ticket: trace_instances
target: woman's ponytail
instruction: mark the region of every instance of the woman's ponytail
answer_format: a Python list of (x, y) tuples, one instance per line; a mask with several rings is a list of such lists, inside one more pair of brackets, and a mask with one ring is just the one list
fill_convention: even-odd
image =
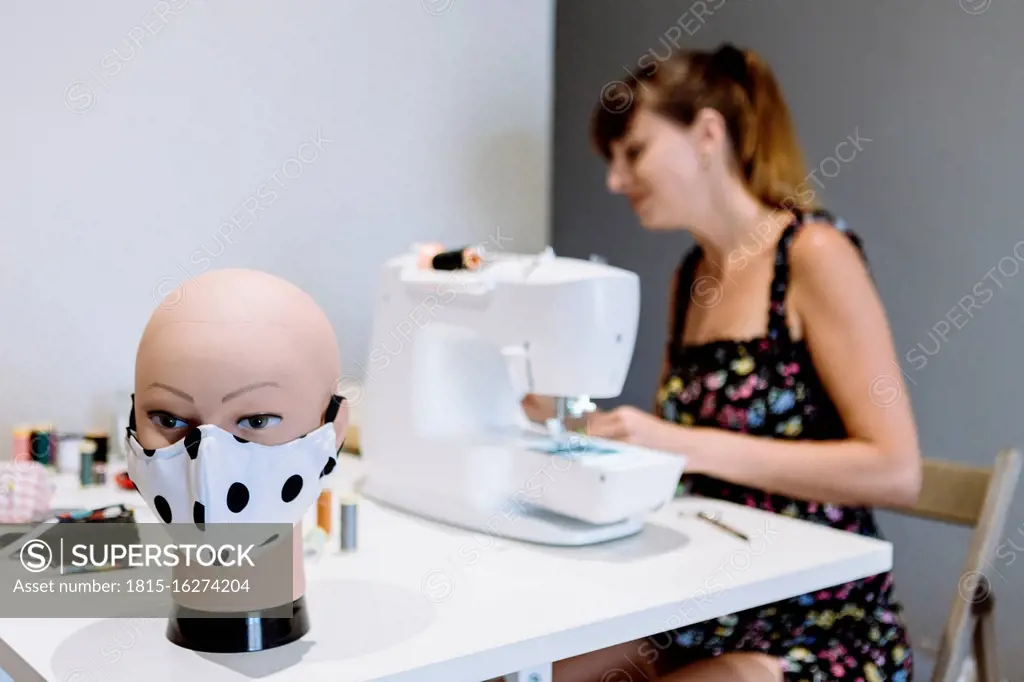
[(809, 211), (815, 207), (814, 191), (805, 186), (808, 175), (790, 112), (775, 77), (766, 63), (752, 51), (744, 51), (747, 79), (746, 90), (751, 106), (749, 125), (744, 132), (744, 149), (740, 159), (744, 177), (751, 192), (767, 205), (784, 210), (799, 209)]

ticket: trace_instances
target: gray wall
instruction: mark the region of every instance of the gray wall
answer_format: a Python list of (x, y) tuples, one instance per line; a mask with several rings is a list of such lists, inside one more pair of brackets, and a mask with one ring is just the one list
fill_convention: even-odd
[[(1024, 244), (1013, 253), (1022, 238), (1019, 209), (1024, 100), (1024, 4), (979, 0), (915, 3), (707, 0), (701, 3), (660, 0), (563, 0), (557, 4), (553, 243), (560, 255), (604, 254), (611, 263), (641, 273), (643, 293), (641, 326), (632, 369), (621, 402), (650, 406), (664, 339), (669, 273), (690, 241), (684, 234), (645, 234), (625, 201), (604, 192), (604, 164), (588, 149), (587, 120), (602, 88), (650, 51), (662, 56), (672, 40), (687, 46), (710, 47), (725, 39), (756, 50), (773, 66), (791, 105), (821, 199), (861, 234), (890, 317), (927, 456), (985, 465), (1007, 443), (1024, 448), (1024, 421), (1021, 417), (1020, 336), (1024, 319)], [(882, 513), (883, 528), (896, 547), (898, 593), (908, 608), (912, 635), (924, 650), (934, 646), (954, 598), (969, 532)], [(1024, 546), (1024, 507), (1020, 494), (1009, 518), (999, 558), (988, 570), (998, 596), (999, 637), (1008, 680), (1024, 680), (1024, 666), (1011, 665), (1012, 651), (1024, 651), (1024, 561), (1016, 548)], [(976, 306), (969, 316), (954, 311), (963, 297), (974, 294)], [(836, 145), (859, 132), (861, 150)]]

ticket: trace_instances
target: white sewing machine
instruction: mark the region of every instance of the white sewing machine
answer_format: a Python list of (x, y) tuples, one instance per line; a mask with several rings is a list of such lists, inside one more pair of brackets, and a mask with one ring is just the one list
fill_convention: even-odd
[[(550, 249), (539, 255), (488, 254), (479, 272), (419, 270), (413, 253), (386, 262), (378, 291), (360, 427), (360, 448), (368, 472), (361, 491), (373, 500), (432, 519), (498, 536), (554, 545), (585, 545), (638, 533), (648, 513), (672, 498), (684, 466), (683, 457), (581, 436), (566, 427), (594, 406), (589, 398), (610, 398), (620, 394), (633, 354), (639, 311), (639, 280), (637, 274), (596, 262), (557, 257)], [(542, 427), (527, 420), (520, 403), (526, 392), (556, 398), (559, 415)]]

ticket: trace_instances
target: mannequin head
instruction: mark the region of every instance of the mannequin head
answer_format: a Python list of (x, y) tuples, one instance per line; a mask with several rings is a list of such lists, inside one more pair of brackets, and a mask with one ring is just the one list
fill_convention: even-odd
[[(203, 424), (213, 424), (243, 439), (271, 446), (291, 441), (319, 427), (340, 375), (340, 358), (337, 340), (328, 318), (309, 295), (288, 282), (268, 274), (252, 270), (230, 269), (209, 272), (183, 285), (168, 297), (177, 304), (159, 306), (146, 326), (136, 355), (135, 408), (137, 436), (145, 448), (160, 448), (182, 439), (190, 428)], [(343, 404), (334, 423), (339, 448), (348, 422), (348, 406)]]
[[(271, 446), (292, 442), (322, 426), (340, 374), (339, 348), (330, 321), (312, 298), (294, 285), (267, 273), (240, 269), (211, 271), (177, 288), (154, 312), (143, 333), (136, 359), (134, 410), (135, 435), (141, 447), (156, 450), (184, 440), (199, 425), (214, 425), (235, 436), (236, 440)], [(300, 526), (293, 537), (293, 594), (296, 599), (305, 592)], [(335, 451), (341, 446), (348, 423), (348, 404), (342, 402), (334, 419)], [(172, 509), (175, 521), (191, 519), (192, 510)]]

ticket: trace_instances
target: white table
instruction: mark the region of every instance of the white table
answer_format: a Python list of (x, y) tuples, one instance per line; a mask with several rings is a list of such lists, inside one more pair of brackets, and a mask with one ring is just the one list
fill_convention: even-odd
[[(266, 652), (228, 656), (200, 655), (171, 645), (164, 637), (165, 620), (89, 619), (0, 619), (0, 666), (16, 679), (68, 682), (192, 682), (260, 679), (269, 682), (315, 682), (414, 681), (477, 682), (518, 671), (518, 680), (550, 680), (550, 662), (890, 570), (891, 544), (731, 504), (697, 499), (679, 499), (654, 514), (641, 535), (600, 546), (570, 549), (526, 545), (441, 526), (382, 507), (366, 499), (360, 503), (358, 551), (350, 554), (329, 554), (307, 565), (312, 630), (301, 641)], [(78, 490), (70, 480), (54, 504), (100, 506), (117, 501), (134, 502), (140, 519), (153, 519), (136, 494), (106, 489)], [(719, 512), (723, 520), (751, 536), (748, 544), (692, 516), (697, 510)], [(358, 459), (343, 459), (334, 478), (335, 489), (349, 488), (361, 473)]]

